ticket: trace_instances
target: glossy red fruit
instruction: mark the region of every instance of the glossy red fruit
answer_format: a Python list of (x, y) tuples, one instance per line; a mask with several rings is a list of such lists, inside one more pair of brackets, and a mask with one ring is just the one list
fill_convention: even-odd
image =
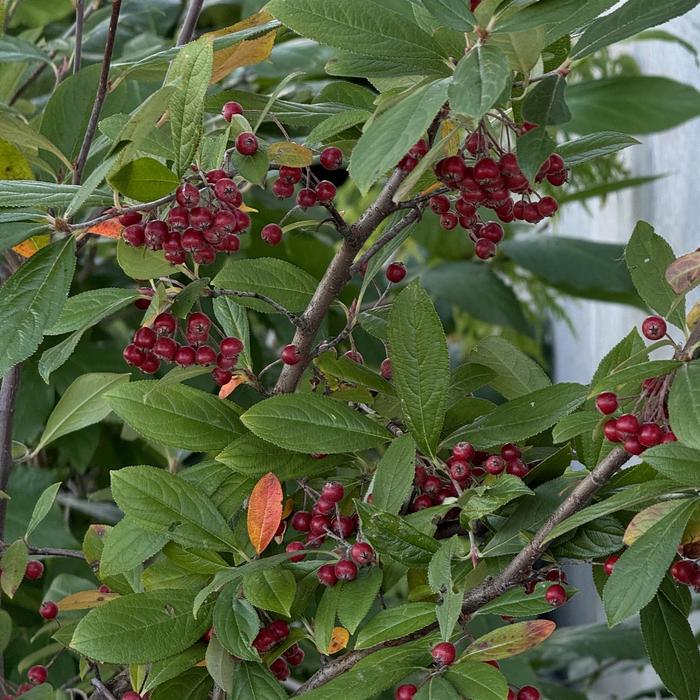
[(636, 416), (632, 414), (625, 414), (616, 419), (616, 426), (619, 433), (627, 435), (636, 435), (640, 429), (640, 425)]
[(350, 558), (359, 566), (364, 566), (372, 564), (375, 559), (375, 552), (370, 544), (363, 542), (357, 542), (350, 548)]
[(219, 345), (219, 349), (222, 355), (231, 358), (237, 357), (243, 350), (244, 346), (241, 340), (233, 336), (229, 336), (222, 339)]
[(221, 201), (234, 206), (239, 206), (242, 201), (242, 196), (236, 184), (232, 179), (226, 177), (220, 179), (215, 183), (214, 192), (215, 196)]
[(160, 360), (154, 354), (149, 354), (145, 357), (144, 361), (140, 367), (141, 371), (146, 374), (153, 374), (157, 372), (160, 368)]
[(43, 575), (44, 571), (44, 565), (41, 561), (37, 560), (30, 560), (26, 566), (25, 573), (25, 577), (29, 580), (36, 580), (40, 579)]
[(302, 663), (305, 655), (303, 649), (299, 645), (295, 643), (288, 649), (283, 653), (284, 658), (286, 659), (289, 665), (296, 666)]
[(297, 167), (281, 166), (279, 170), (279, 178), (291, 184), (295, 184), (301, 181), (303, 173), (301, 168)]
[(475, 252), (478, 258), (484, 260), (489, 259), (495, 256), (497, 251), (496, 244), (492, 241), (486, 238), (478, 238), (475, 244)]
[(673, 578), (680, 583), (685, 584), (690, 584), (693, 580), (696, 568), (694, 563), (688, 560), (675, 561), (670, 568), (670, 573)]
[(491, 474), (496, 475), (502, 473), (505, 469), (507, 465), (505, 460), (501, 456), (497, 455), (490, 455), (486, 460), (484, 464), (484, 468)]
[(122, 237), (126, 243), (134, 247), (139, 247), (145, 244), (145, 230), (143, 225), (139, 224), (134, 224), (126, 227), (122, 232)]
[(357, 566), (353, 561), (347, 560), (341, 560), (335, 564), (334, 572), (337, 579), (343, 581), (351, 581), (356, 579), (358, 571)]
[(567, 598), (566, 590), (560, 584), (555, 584), (548, 587), (545, 593), (545, 600), (553, 606), (558, 607), (562, 605), (566, 602)]
[[(304, 545), (300, 542), (290, 542), (286, 547), (286, 552), (303, 552), (305, 549)], [(293, 556), (289, 557), (289, 561), (296, 562), (303, 561), (305, 557), (305, 554), (301, 553)]]
[(507, 461), (511, 461), (519, 458), (522, 456), (522, 452), (516, 445), (511, 443), (506, 443), (508, 444), (503, 445), (500, 452), (501, 456)]
[(404, 264), (400, 262), (393, 262), (387, 267), (386, 272), (386, 276), (389, 281), (393, 283), (399, 283), (405, 278), (406, 274), (406, 268)]
[(298, 511), (293, 514), (291, 521), (291, 527), (300, 532), (308, 532), (310, 528), (311, 514), (307, 511)]
[(481, 183), (488, 183), (498, 179), (500, 175), (500, 169), (497, 163), (489, 157), (487, 157), (478, 161), (474, 167), (474, 178)]
[(462, 181), (468, 176), (469, 172), (466, 165), (460, 156), (450, 156), (441, 160), (436, 164), (435, 169), (436, 176), (442, 181), (449, 186), (455, 186)]
[(286, 681), (290, 674), (290, 671), (286, 660), (282, 657), (278, 657), (270, 666), (270, 670), (277, 680), (281, 682)]
[(146, 357), (146, 355), (142, 349), (132, 343), (126, 346), (122, 354), (125, 361), (131, 366), (140, 367), (143, 363)]
[(439, 491), (442, 485), (442, 483), (438, 477), (434, 476), (427, 476), (424, 481), (422, 486), (422, 490), (426, 493), (431, 496), (435, 496)]
[(448, 197), (441, 194), (432, 196), (429, 201), (429, 205), (432, 211), (437, 214), (443, 214), (449, 211), (450, 207), (450, 201)]
[(480, 231), (480, 236), (494, 243), (499, 243), (503, 239), (504, 233), (503, 227), (499, 224), (495, 222), (490, 222), (485, 224)]
[(329, 587), (333, 587), (337, 582), (337, 578), (334, 565), (331, 564), (327, 564), (320, 567), (317, 572), (317, 578), (322, 585)]
[(267, 628), (263, 628), (256, 636), (251, 645), (260, 653), (265, 653), (273, 648), (277, 644), (278, 640), (271, 630)]
[(177, 330), (177, 319), (170, 313), (165, 312), (156, 316), (156, 317), (153, 323), (153, 329), (160, 335), (171, 335)]
[(269, 245), (273, 246), (277, 245), (282, 241), (283, 235), (283, 229), (277, 224), (271, 223), (264, 226), (261, 230), (260, 235), (262, 240)]
[(342, 165), (343, 159), (343, 154), (340, 148), (334, 147), (327, 147), (320, 153), (320, 164), (327, 170), (333, 171), (338, 169)]
[(603, 570), (606, 575), (609, 576), (612, 574), (615, 566), (620, 557), (619, 555), (610, 555), (605, 561), (603, 565)]
[(157, 334), (152, 328), (145, 326), (137, 330), (134, 336), (134, 344), (143, 349), (152, 349), (157, 339)]
[(296, 345), (292, 344), (289, 344), (283, 348), (281, 352), (280, 357), (283, 363), (289, 365), (294, 365), (301, 361), (301, 355)]
[(394, 696), (395, 700), (412, 700), (418, 691), (418, 689), (415, 685), (411, 684), (403, 684), (395, 689)]
[(179, 205), (188, 209), (197, 206), (200, 200), (200, 193), (197, 187), (190, 183), (184, 183), (176, 190), (176, 200)]
[(426, 509), (431, 507), (435, 504), (432, 497), (427, 494), (422, 494), (414, 499), (412, 506), (412, 510), (415, 512)]
[(174, 359), (177, 364), (183, 367), (191, 366), (195, 363), (196, 357), (196, 351), (193, 347), (185, 345), (178, 348)]
[(142, 213), (133, 211), (129, 211), (120, 215), (118, 218), (118, 222), (124, 226), (129, 226), (140, 223), (142, 220)]
[(164, 243), (167, 239), (170, 232), (166, 222), (159, 220), (149, 221), (145, 226), (144, 231), (144, 243), (150, 250), (158, 250), (162, 249)]
[(521, 459), (517, 458), (507, 462), (506, 473), (516, 476), (520, 478), (523, 478), (527, 475), (529, 470), (527, 466)]
[(393, 374), (392, 369), (391, 362), (389, 358), (385, 358), (380, 365), (380, 373), (383, 378), (388, 381), (391, 381)]
[(313, 206), (317, 203), (317, 196), (316, 192), (312, 189), (308, 188), (304, 188), (299, 191), (297, 197), (297, 204), (300, 208), (305, 209), (309, 208)]
[(46, 601), (42, 603), (39, 609), (39, 613), (44, 619), (48, 620), (52, 620), (56, 618), (59, 612), (58, 607), (56, 603), (52, 601)]
[(540, 692), (535, 687), (531, 686), (522, 686), (517, 695), (517, 700), (540, 700), (541, 696)]
[(318, 201), (322, 203), (330, 203), (336, 195), (337, 191), (335, 186), (331, 181), (323, 180), (316, 185), (315, 192)]
[(280, 178), (274, 181), (272, 185), (272, 192), (277, 198), (284, 199), (291, 197), (294, 193), (294, 184)]
[(624, 439), (623, 443), (623, 447), (625, 451), (632, 455), (640, 455), (644, 450), (644, 448), (638, 440), (637, 436), (633, 435), (629, 435)]
[(230, 382), (233, 378), (233, 375), (231, 371), (217, 367), (212, 370), (212, 377), (215, 383), (219, 386), (224, 386)]
[(159, 337), (153, 347), (153, 353), (155, 356), (168, 361), (173, 361), (176, 355), (179, 346), (175, 340), (169, 337)]
[(645, 447), (652, 447), (661, 443), (663, 436), (663, 430), (655, 423), (650, 422), (642, 424), (637, 437), (641, 445)]
[(434, 646), (431, 652), (431, 655), (436, 665), (441, 666), (449, 666), (456, 660), (456, 648), (451, 642), (441, 642)]
[(662, 438), (662, 442), (663, 444), (677, 441), (677, 438), (675, 434), (671, 431), (667, 430), (668, 431), (665, 431)]
[(448, 211), (440, 216), (439, 222), (441, 227), (445, 230), (452, 230), (457, 227), (458, 221), (458, 217), (453, 213)]
[(222, 110), (222, 115), (226, 121), (230, 122), (235, 115), (243, 115), (243, 109), (241, 105), (237, 102), (233, 101), (228, 101), (223, 105)]
[(258, 151), (258, 141), (256, 136), (251, 132), (241, 132), (236, 139), (236, 148), (238, 152), (245, 156), (252, 156)]
[(330, 519), (326, 515), (316, 514), (311, 518), (310, 524), (309, 531), (312, 535), (321, 535), (326, 533), (326, 531), (330, 529)]
[(214, 169), (206, 172), (205, 177), (208, 183), (213, 184), (217, 182), (221, 179), (228, 177), (228, 173), (222, 169)]
[(654, 341), (661, 339), (667, 334), (667, 325), (665, 320), (659, 316), (650, 316), (643, 321), (642, 328), (643, 335), (648, 339)]
[(475, 453), (474, 447), (471, 443), (467, 442), (460, 442), (455, 445), (452, 449), (452, 456), (456, 459), (462, 461), (468, 462), (474, 457)]
[(617, 410), (619, 405), (617, 395), (612, 392), (603, 392), (596, 397), (596, 406), (599, 412), (605, 415), (609, 415), (613, 413)]
[(268, 629), (274, 634), (279, 641), (281, 641), (285, 639), (289, 636), (290, 630), (288, 623), (286, 621), (277, 619), (273, 621), (268, 625)]
[(30, 682), (36, 685), (42, 684), (46, 682), (48, 675), (48, 670), (45, 666), (41, 665), (35, 665), (28, 668), (27, 676)]
[(214, 349), (207, 345), (202, 345), (197, 348), (195, 360), (196, 364), (203, 366), (212, 365), (216, 363), (216, 353)]
[(337, 503), (343, 499), (345, 492), (343, 485), (339, 482), (334, 481), (323, 484), (321, 494), (323, 498), (333, 503)]
[(617, 420), (611, 419), (604, 424), (603, 431), (605, 437), (608, 441), (617, 443), (621, 441), (621, 437), (619, 432), (617, 428)]

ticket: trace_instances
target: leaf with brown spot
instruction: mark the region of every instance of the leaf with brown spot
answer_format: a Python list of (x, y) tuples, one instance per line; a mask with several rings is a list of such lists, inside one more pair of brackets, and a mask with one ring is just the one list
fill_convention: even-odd
[(700, 281), (700, 251), (697, 251), (680, 257), (668, 266), (665, 274), (667, 282), (677, 294), (685, 294), (697, 285)]
[(556, 630), (556, 624), (548, 620), (533, 620), (514, 624), (495, 629), (479, 638), (470, 645), (463, 656), (472, 660), (485, 661), (505, 659), (517, 655), (537, 646), (547, 639)]
[(260, 478), (253, 489), (248, 503), (247, 526), (249, 538), (258, 554), (265, 550), (272, 540), (281, 521), (283, 493), (280, 481), (273, 473), (269, 472)]
[(268, 148), (268, 157), (271, 164), (283, 165), (293, 167), (305, 167), (311, 165), (313, 161), (313, 152), (308, 148), (290, 141), (282, 141), (271, 144)]
[(346, 648), (350, 637), (349, 631), (343, 627), (334, 627), (331, 636), (328, 648), (328, 654), (334, 654)]
[(89, 609), (101, 606), (115, 599), (120, 597), (118, 593), (109, 592), (105, 593), (98, 590), (85, 590), (67, 596), (57, 602), (58, 607), (61, 612)]

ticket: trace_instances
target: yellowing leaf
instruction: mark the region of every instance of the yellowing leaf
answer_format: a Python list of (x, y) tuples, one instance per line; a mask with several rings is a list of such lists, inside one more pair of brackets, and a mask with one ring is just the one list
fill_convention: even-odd
[(116, 592), (104, 593), (97, 590), (85, 590), (69, 595), (65, 597), (57, 603), (59, 610), (63, 612), (95, 608), (101, 606), (114, 599), (120, 597)]
[(349, 631), (343, 627), (334, 627), (328, 648), (328, 654), (334, 654), (346, 648), (350, 637)]
[(41, 235), (32, 237), (13, 247), (13, 251), (28, 259), (41, 249), (48, 245), (50, 242), (51, 238), (49, 234), (43, 234)]
[(247, 526), (249, 538), (258, 554), (265, 550), (272, 540), (281, 522), (283, 493), (280, 481), (273, 473), (270, 472), (261, 477), (253, 489), (248, 503)]
[(245, 374), (234, 374), (233, 378), (226, 384), (222, 386), (219, 391), (219, 398), (223, 400), (233, 393), (237, 387), (247, 382), (247, 378)]
[(119, 222), (117, 217), (113, 218), (95, 225), (88, 229), (88, 232), (94, 234), (116, 239), (120, 237), (123, 227)]
[(484, 661), (505, 659), (521, 653), (540, 644), (550, 636), (556, 628), (556, 624), (548, 620), (534, 620), (509, 625), (492, 630), (476, 640), (467, 649), (464, 656), (473, 660)]
[[(268, 58), (274, 45), (275, 37), (275, 31), (270, 31), (262, 36), (242, 42), (215, 52), (214, 57), (211, 84), (217, 83), (239, 67), (256, 64)], [(271, 15), (263, 10), (240, 22), (208, 34), (207, 36), (216, 37), (224, 36), (234, 32), (261, 25), (273, 19)]]
[(688, 292), (700, 282), (700, 251), (695, 252), (682, 256), (670, 264), (665, 273), (666, 280), (676, 293), (683, 294)]
[(295, 167), (305, 167), (311, 165), (313, 161), (313, 152), (308, 148), (290, 141), (280, 141), (270, 145), (268, 149), (268, 156), (270, 163)]
[(678, 501), (665, 501), (653, 505), (641, 511), (635, 515), (628, 525), (623, 537), (623, 542), (629, 547), (652, 526), (673, 510), (678, 506)]
[(292, 498), (288, 498), (284, 504), (283, 511), (281, 516), (283, 520), (287, 518), (292, 512), (294, 508), (294, 501)]
[(242, 203), (238, 208), (242, 211), (250, 213), (257, 213), (259, 210), (255, 208), (249, 206), (244, 203)]
[(29, 180), (33, 179), (33, 174), (31, 168), (27, 159), (20, 149), (4, 140), (0, 138), (0, 180)]
[(439, 129), (439, 140), (447, 139), (443, 145), (442, 154), (445, 156), (455, 155), (459, 151), (460, 141), (459, 129), (456, 123), (449, 119), (441, 122)]

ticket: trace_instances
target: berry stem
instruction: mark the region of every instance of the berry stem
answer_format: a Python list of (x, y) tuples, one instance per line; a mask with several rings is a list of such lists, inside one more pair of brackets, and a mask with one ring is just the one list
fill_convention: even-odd
[(209, 290), (208, 295), (211, 297), (226, 296), (230, 296), (242, 298), (253, 298), (264, 302), (270, 305), (277, 311), (288, 318), (293, 325), (300, 327), (300, 321), (299, 317), (271, 298), (256, 292), (234, 290), (220, 289)]
[(188, 10), (177, 38), (176, 46), (181, 46), (188, 43), (192, 40), (199, 18), (203, 5), (203, 0), (191, 0)]
[[(79, 559), (84, 560), (85, 557), (82, 551), (78, 550), (65, 549), (61, 548), (52, 548), (28, 546), (27, 549), (29, 554), (32, 555), (50, 557), (61, 557)], [(5, 544), (0, 544), (0, 554), (4, 552), (10, 545)]]

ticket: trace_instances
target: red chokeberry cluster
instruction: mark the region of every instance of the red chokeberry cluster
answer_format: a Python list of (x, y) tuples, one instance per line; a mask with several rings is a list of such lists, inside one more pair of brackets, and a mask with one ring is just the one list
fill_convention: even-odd
[[(287, 639), (290, 632), (288, 623), (279, 619), (271, 622), (260, 630), (251, 645), (262, 655), (269, 652)], [(278, 680), (283, 681), (289, 677), (290, 673), (289, 666), (298, 666), (303, 662), (305, 654), (302, 648), (296, 642), (271, 664), (270, 669)]]

